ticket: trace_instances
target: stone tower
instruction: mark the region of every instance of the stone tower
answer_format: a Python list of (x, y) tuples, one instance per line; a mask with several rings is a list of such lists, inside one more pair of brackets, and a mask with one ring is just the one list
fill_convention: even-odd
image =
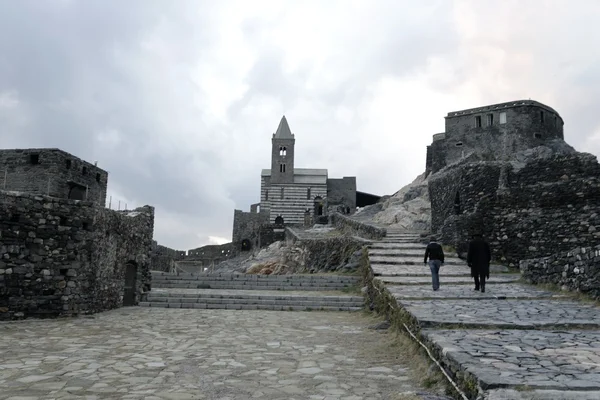
[(272, 138), (272, 154), (271, 177), (271, 184), (294, 183), (294, 151), (295, 139), (293, 134), (292, 134), (285, 116), (283, 116), (276, 132)]

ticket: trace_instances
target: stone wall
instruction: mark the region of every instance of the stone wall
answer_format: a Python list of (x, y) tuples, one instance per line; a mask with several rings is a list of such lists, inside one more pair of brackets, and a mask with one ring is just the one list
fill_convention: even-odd
[(358, 221), (340, 214), (341, 213), (334, 212), (329, 217), (331, 224), (337, 228), (344, 231), (352, 231), (357, 235), (364, 238), (377, 240), (386, 236), (386, 229), (377, 227), (364, 222)]
[(344, 177), (340, 179), (327, 179), (327, 205), (330, 211), (337, 211), (346, 214), (354, 213), (356, 208), (356, 177)]
[(520, 269), (523, 277), (528, 281), (535, 284), (546, 283), (557, 285), (564, 289), (585, 293), (596, 299), (600, 299), (600, 267), (600, 244), (592, 247), (578, 247), (568, 251), (562, 252), (546, 257), (534, 259), (521, 260), (520, 265)]
[(108, 173), (93, 164), (84, 161), (70, 154), (58, 149), (17, 149), (15, 150), (0, 150), (0, 189), (36, 194), (44, 194), (52, 197), (91, 201), (103, 206), (106, 202), (106, 197)]
[(270, 245), (275, 242), (280, 241), (284, 241), (286, 236), (285, 231), (285, 227), (281, 225), (271, 224), (265, 224), (260, 227), (259, 235), (259, 239), (258, 248), (264, 248)]
[[(464, 164), (445, 170), (438, 178), (437, 174), (430, 176), (430, 193), (432, 205), (432, 219), (435, 223), (433, 232), (440, 233), (443, 242), (455, 246), (459, 254), (465, 251), (471, 234), (478, 231), (490, 242), (494, 259), (516, 267), (520, 260), (551, 255), (559, 251), (566, 251), (577, 246), (584, 247), (596, 245), (600, 240), (600, 168), (594, 156), (582, 152), (567, 156), (558, 156), (547, 159), (536, 159), (522, 165), (502, 164), (490, 164), (488, 168), (481, 169), (480, 164)], [(449, 212), (455, 189), (462, 199), (470, 198), (459, 215)], [(506, 177), (504, 186), (494, 187), (501, 180), (502, 166), (508, 167), (504, 173)]]
[(155, 241), (153, 241), (152, 249), (151, 266), (151, 271), (157, 271), (170, 272), (173, 266), (174, 262), (182, 260), (186, 258), (186, 252), (184, 251), (172, 249), (165, 246), (160, 245)]
[[(2, 258), (0, 262), (0, 319), (32, 317), (50, 317), (93, 313), (122, 306), (124, 295), (135, 305), (151, 287), (150, 263), (154, 217), (154, 207), (145, 206), (132, 211), (113, 211), (89, 202), (60, 199), (23, 193), (0, 192), (0, 251)], [(125, 272), (130, 271), (135, 279), (129, 292), (125, 290)]]
[(230, 242), (222, 245), (207, 245), (199, 248), (188, 250), (188, 254), (186, 258), (186, 261), (192, 260), (201, 262), (201, 265), (209, 266), (214, 262), (215, 265), (225, 260), (233, 257), (239, 254), (239, 248), (234, 243)]
[(232, 236), (232, 241), (237, 248), (241, 248), (242, 241), (246, 240), (250, 242), (252, 248), (259, 247), (259, 237), (261, 225), (268, 223), (268, 215), (261, 209), (259, 213), (253, 212), (245, 212), (241, 210), (234, 210), (234, 216)]

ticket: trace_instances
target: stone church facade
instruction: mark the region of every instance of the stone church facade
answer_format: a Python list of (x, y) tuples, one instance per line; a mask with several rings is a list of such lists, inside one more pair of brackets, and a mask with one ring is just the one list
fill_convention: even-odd
[(356, 177), (346, 177), (334, 179), (329, 178), (327, 169), (296, 168), (295, 137), (284, 115), (271, 139), (271, 167), (261, 171), (261, 180), (260, 203), (251, 205), (250, 213), (235, 209), (232, 240), (244, 249), (267, 244), (265, 240), (261, 241), (260, 236), (268, 237), (269, 226), (281, 234), (283, 225), (310, 225), (333, 210), (348, 214), (355, 212), (357, 202)]

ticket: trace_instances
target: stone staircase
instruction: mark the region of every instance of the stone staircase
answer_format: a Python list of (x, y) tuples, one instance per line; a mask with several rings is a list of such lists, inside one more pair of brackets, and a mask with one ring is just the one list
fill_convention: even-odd
[(450, 371), (469, 399), (508, 400), (539, 399), (589, 400), (600, 399), (600, 309), (596, 304), (577, 301), (561, 294), (518, 282), (521, 275), (509, 272), (504, 266), (492, 266), (485, 293), (473, 290), (474, 284), (465, 262), (450, 254), (440, 272), (440, 290), (433, 292), (430, 271), (423, 263), (426, 239), (417, 234), (389, 229), (386, 238), (369, 246), (369, 257), (374, 276), (371, 284), (375, 297), (373, 304), (378, 312), (389, 311), (419, 338), (440, 361), (446, 371)]
[(357, 311), (362, 309), (364, 301), (362, 295), (346, 293), (356, 289), (360, 278), (353, 276), (321, 275), (260, 275), (238, 274), (203, 274), (181, 273), (177, 275), (154, 271), (153, 276), (153, 288), (144, 301), (139, 304), (143, 307), (218, 309), (247, 309), (305, 311), (315, 310), (338, 311)]

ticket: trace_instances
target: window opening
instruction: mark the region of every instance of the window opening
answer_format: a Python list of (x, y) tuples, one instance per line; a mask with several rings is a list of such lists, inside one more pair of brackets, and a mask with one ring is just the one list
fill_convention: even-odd
[(540, 133), (534, 133), (534, 138), (538, 139), (542, 139), (542, 134)]
[(267, 189), (265, 192), (265, 200), (269, 200), (269, 192)]
[(455, 215), (460, 215), (461, 213), (461, 204), (460, 195), (458, 191), (457, 191), (455, 195), (454, 204), (454, 209)]
[(459, 142), (455, 143), (455, 145), (456, 147), (460, 147), (464, 145), (463, 144), (462, 142)]
[(30, 154), (29, 157), (30, 164), (39, 164), (39, 154)]
[(481, 116), (476, 116), (475, 119), (476, 126), (477, 128), (481, 128), (482, 127)]
[(101, 181), (101, 175), (102, 174), (98, 173), (96, 175), (96, 181), (99, 182)]
[(494, 121), (493, 114), (488, 114), (487, 117), (487, 126), (492, 126)]
[(544, 124), (545, 120), (545, 116), (543, 111), (541, 111), (540, 114), (541, 123)]
[(87, 167), (84, 166), (82, 169), (82, 174), (85, 175), (87, 174)]
[(307, 191), (307, 199), (308, 201), (311, 197), (311, 188), (308, 188)]
[(501, 112), (499, 116), (499, 123), (502, 124), (506, 124), (507, 120), (506, 116), (506, 112)]
[(72, 161), (70, 159), (66, 159), (68, 160), (65, 160), (65, 165), (67, 169), (70, 169), (72, 164)]
[(280, 193), (280, 198), (283, 199), (284, 199), (284, 189), (282, 186)]

